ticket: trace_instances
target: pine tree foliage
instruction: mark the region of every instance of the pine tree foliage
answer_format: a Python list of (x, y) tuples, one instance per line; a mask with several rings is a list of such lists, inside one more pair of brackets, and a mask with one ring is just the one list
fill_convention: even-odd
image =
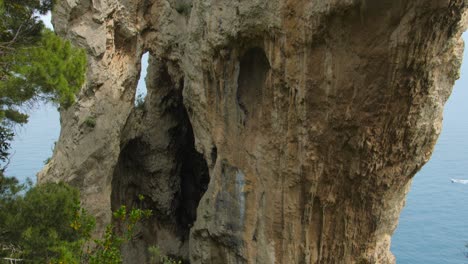
[(45, 14), (51, 8), (51, 4), (42, 2), (38, 0), (0, 0), (0, 12), (2, 16), (2, 19), (0, 23), (0, 55), (3, 56), (13, 52), (19, 47), (24, 46), (28, 46), (37, 42), (40, 40), (43, 25), (38, 16), (40, 14)]
[(41, 41), (34, 47), (23, 48), (15, 55), (16, 63), (12, 68), (13, 74), (0, 87), (0, 95), (7, 95), (2, 97), (6, 99), (3, 103), (5, 105), (13, 105), (33, 99), (42, 98), (50, 99), (64, 107), (70, 106), (74, 101), (75, 95), (80, 89), (84, 82), (84, 75), (86, 68), (86, 57), (84, 51), (71, 46), (70, 42), (63, 40), (50, 30), (44, 29)]
[(12, 127), (17, 124), (23, 124), (27, 122), (28, 117), (25, 110), (30, 103), (40, 100), (45, 100), (54, 102), (65, 108), (69, 107), (75, 100), (75, 96), (83, 84), (86, 68), (86, 57), (84, 51), (73, 47), (68, 41), (64, 41), (53, 32), (45, 28), (38, 16), (52, 10), (55, 0), (0, 0), (0, 60), (0, 160), (5, 161), (8, 156), (9, 142), (12, 138)]

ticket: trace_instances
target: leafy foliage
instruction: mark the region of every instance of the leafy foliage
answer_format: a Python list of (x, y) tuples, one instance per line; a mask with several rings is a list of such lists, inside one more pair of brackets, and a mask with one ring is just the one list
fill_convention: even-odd
[(34, 47), (22, 48), (16, 51), (14, 58), (15, 63), (9, 66), (9, 71), (7, 76), (3, 76), (3, 81), (0, 82), (0, 118), (11, 123), (27, 123), (27, 115), (18, 111), (24, 104), (39, 99), (46, 99), (58, 103), (64, 107), (70, 106), (74, 101), (75, 95), (84, 83), (84, 75), (86, 68), (86, 57), (84, 51), (72, 47), (69, 41), (64, 41), (49, 30), (44, 29), (41, 41)]
[[(14, 135), (11, 130), (6, 127), (2, 126), (0, 126), (0, 161), (4, 162), (6, 161), (9, 154), (10, 145), (10, 141), (12, 140)], [(0, 179), (3, 177), (3, 168), (0, 172), (2, 175), (0, 175)]]
[[(122, 257), (120, 252), (120, 248), (123, 243), (131, 240), (134, 235), (136, 225), (143, 220), (149, 218), (152, 214), (151, 210), (144, 210), (136, 208), (129, 209), (124, 205), (113, 213), (114, 223), (108, 225), (103, 238), (95, 240), (94, 241), (97, 246), (93, 252), (89, 257), (89, 264), (115, 264), (122, 263)], [(139, 196), (140, 200), (143, 200), (143, 196)]]
[[(26, 195), (22, 205), (19, 226), (23, 233), (21, 234), (23, 251), (25, 255), (28, 259), (41, 260), (48, 260), (59, 257), (63, 251), (71, 251), (77, 254), (80, 249), (80, 240), (84, 243), (83, 239), (89, 238), (88, 234), (94, 228), (94, 220), (79, 208), (79, 195), (78, 191), (62, 183), (58, 184), (48, 183), (36, 187), (30, 190)], [(86, 231), (75, 232), (70, 223), (78, 223), (81, 228)]]
[[(122, 244), (133, 239), (137, 224), (152, 215), (151, 210), (144, 210), (136, 208), (129, 209), (123, 206), (113, 213), (113, 223), (108, 225), (103, 237), (95, 239), (91, 236), (95, 226), (95, 219), (79, 206), (79, 194), (77, 190), (63, 183), (48, 183), (32, 187), (32, 183), (21, 184), (14, 178), (3, 178), (0, 182), (0, 257), (9, 257), (26, 259), (29, 263), (80, 263), (103, 264), (115, 264), (122, 263), (122, 257), (120, 251)], [(139, 196), (140, 200), (143, 200), (143, 196)]]
[(0, 13), (2, 17), (0, 21), (0, 82), (3, 82), (11, 76), (12, 68), (17, 62), (16, 55), (22, 48), (33, 47), (37, 45), (41, 40), (44, 27), (43, 23), (39, 18), (38, 14), (44, 14), (51, 10), (53, 5), (53, 1), (49, 0), (0, 0)]
[(12, 75), (0, 86), (2, 99), (4, 105), (16, 105), (35, 98), (39, 96), (45, 96), (64, 107), (70, 106), (74, 101), (75, 94), (78, 92), (84, 82), (84, 75), (86, 68), (86, 57), (84, 51), (80, 49), (73, 48), (69, 41), (64, 41), (54, 33), (48, 29), (44, 29), (41, 41), (34, 47), (24, 48), (18, 51), (15, 57), (16, 61), (15, 65), (11, 69)]
[[(9, 256), (15, 257), (19, 256), (20, 250), (19, 245), (17, 245), (15, 237), (18, 233), (14, 226), (15, 221), (19, 211), (16, 201), (20, 195), (27, 187), (26, 185), (18, 183), (17, 179), (11, 178), (1, 177), (0, 180), (0, 257), (5, 255), (7, 252)], [(13, 241), (9, 240), (13, 238)]]
[[(94, 227), (94, 218), (88, 215), (79, 205), (79, 194), (77, 190), (63, 183), (48, 183), (30, 188), (25, 185), (20, 185), (15, 178), (6, 178), (0, 185), (0, 231), (1, 229), (0, 240), (8, 245), (1, 248), (0, 256), (19, 257), (37, 263), (47, 263), (67, 260), (67, 263), (79, 263), (79, 259), (83, 246), (90, 238), (90, 234)], [(28, 189), (25, 195), (20, 194)], [(73, 258), (76, 262), (70, 262)]]
[(53, 3), (50, 1), (28, 0), (2, 0), (0, 3), (0, 12), (2, 15), (2, 19), (0, 23), (0, 57), (14, 52), (19, 47), (32, 45), (39, 41), (41, 36), (41, 32), (43, 28), (43, 24), (39, 19), (38, 14), (44, 14), (51, 10)]
[(163, 254), (157, 246), (150, 246), (148, 250), (150, 254), (150, 264), (182, 264), (182, 261), (180, 260), (176, 260)]
[(94, 128), (96, 125), (96, 118), (93, 116), (89, 116), (85, 119), (84, 123), (87, 127)]

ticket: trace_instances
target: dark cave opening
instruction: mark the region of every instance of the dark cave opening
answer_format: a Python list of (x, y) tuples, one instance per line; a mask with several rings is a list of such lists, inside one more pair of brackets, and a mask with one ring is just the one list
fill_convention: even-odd
[(185, 239), (188, 239), (189, 232), (195, 221), (197, 216), (197, 210), (199, 202), (206, 191), (210, 180), (208, 166), (204, 156), (195, 149), (195, 139), (193, 129), (185, 106), (183, 103), (182, 91), (184, 83), (182, 79), (177, 82), (169, 81), (170, 77), (165, 70), (161, 76), (166, 79), (165, 83), (177, 83), (177, 89), (171, 89), (161, 100), (164, 110), (164, 115), (169, 115), (174, 122), (175, 120), (178, 124), (168, 129), (170, 140), (169, 148), (176, 152), (168, 154), (174, 156), (176, 165), (174, 172), (175, 179), (178, 183), (178, 190), (174, 198), (172, 206), (179, 231), (183, 231), (179, 234)]
[(186, 125), (186, 138), (185, 146), (183, 146), (179, 149), (178, 158), (182, 161), (180, 175), (181, 180), (180, 185), (179, 202), (176, 213), (179, 226), (186, 227), (190, 229), (195, 221), (197, 216), (197, 210), (199, 202), (206, 191), (210, 180), (207, 163), (204, 158), (203, 154), (199, 153), (195, 148), (195, 141), (192, 127), (188, 118), (185, 108), (183, 112), (184, 118), (182, 119), (187, 120)]
[[(117, 210), (120, 206), (125, 205), (131, 207), (141, 206), (138, 199), (139, 194), (145, 195), (146, 191), (141, 188), (138, 183), (144, 181), (147, 176), (148, 172), (145, 168), (145, 156), (149, 153), (150, 149), (149, 145), (140, 139), (139, 137), (128, 142), (122, 150), (119, 157), (118, 162), (114, 170), (114, 174), (112, 179), (111, 210), (113, 211)], [(144, 205), (145, 209), (149, 206)]]

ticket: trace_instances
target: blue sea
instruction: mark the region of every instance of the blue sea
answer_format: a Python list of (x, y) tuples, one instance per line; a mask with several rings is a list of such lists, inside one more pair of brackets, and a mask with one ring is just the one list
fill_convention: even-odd
[(56, 106), (49, 104), (40, 104), (26, 111), (29, 113), (29, 121), (25, 126), (15, 128), (15, 139), (11, 145), (11, 152), (10, 161), (5, 174), (8, 176), (14, 176), (23, 181), (27, 178), (36, 181), (36, 173), (40, 171), (44, 165), (45, 161), (52, 156), (54, 145), (58, 139), (60, 131), (59, 113)]
[[(468, 179), (468, 59), (467, 52), (465, 56), (465, 63), (462, 67), (461, 79), (457, 81), (452, 95), (445, 107), (443, 129), (431, 159), (415, 177), (397, 228), (392, 241), (392, 250), (399, 264), (467, 264), (468, 260), (464, 255), (465, 245), (468, 241), (468, 185), (451, 183), (451, 178), (462, 179)], [(29, 123), (18, 129), (15, 140), (12, 144), (12, 158), (5, 175), (16, 177), (23, 181), (28, 177), (35, 181), (35, 174), (44, 166), (44, 161), (52, 155), (52, 150), (60, 132), (59, 115), (54, 105), (46, 104), (30, 110), (30, 116)], [(147, 54), (143, 59), (144, 69), (147, 63)], [(143, 84), (139, 83), (139, 94)], [(468, 40), (468, 35), (464, 34), (465, 40)], [(145, 77), (144, 71), (141, 80)]]

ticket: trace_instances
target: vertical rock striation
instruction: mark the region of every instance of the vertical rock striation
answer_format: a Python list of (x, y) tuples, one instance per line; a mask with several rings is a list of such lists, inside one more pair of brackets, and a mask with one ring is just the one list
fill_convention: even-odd
[[(147, 197), (141, 206), (155, 211), (155, 217), (140, 227), (139, 236), (123, 249), (127, 263), (144, 263), (148, 245), (158, 245), (164, 253), (195, 263), (395, 263), (389, 250), (391, 237), (412, 178), (430, 157), (441, 128), (443, 108), (458, 74), (463, 47), (461, 34), (466, 27), (466, 0), (424, 0), (404, 1), (348, 0), (344, 1), (266, 0), (246, 1), (216, 0), (64, 0), (57, 5), (54, 15), (56, 31), (87, 50), (89, 61), (87, 82), (74, 106), (62, 112), (62, 131), (51, 161), (38, 176), (40, 182), (64, 180), (80, 188), (84, 205), (97, 216), (100, 229), (110, 221), (111, 209), (123, 205), (136, 205), (139, 193)], [(142, 53), (150, 51), (151, 59), (146, 80), (148, 92), (144, 105), (136, 107), (134, 101)], [(94, 128), (86, 124), (89, 117), (96, 121)]]

